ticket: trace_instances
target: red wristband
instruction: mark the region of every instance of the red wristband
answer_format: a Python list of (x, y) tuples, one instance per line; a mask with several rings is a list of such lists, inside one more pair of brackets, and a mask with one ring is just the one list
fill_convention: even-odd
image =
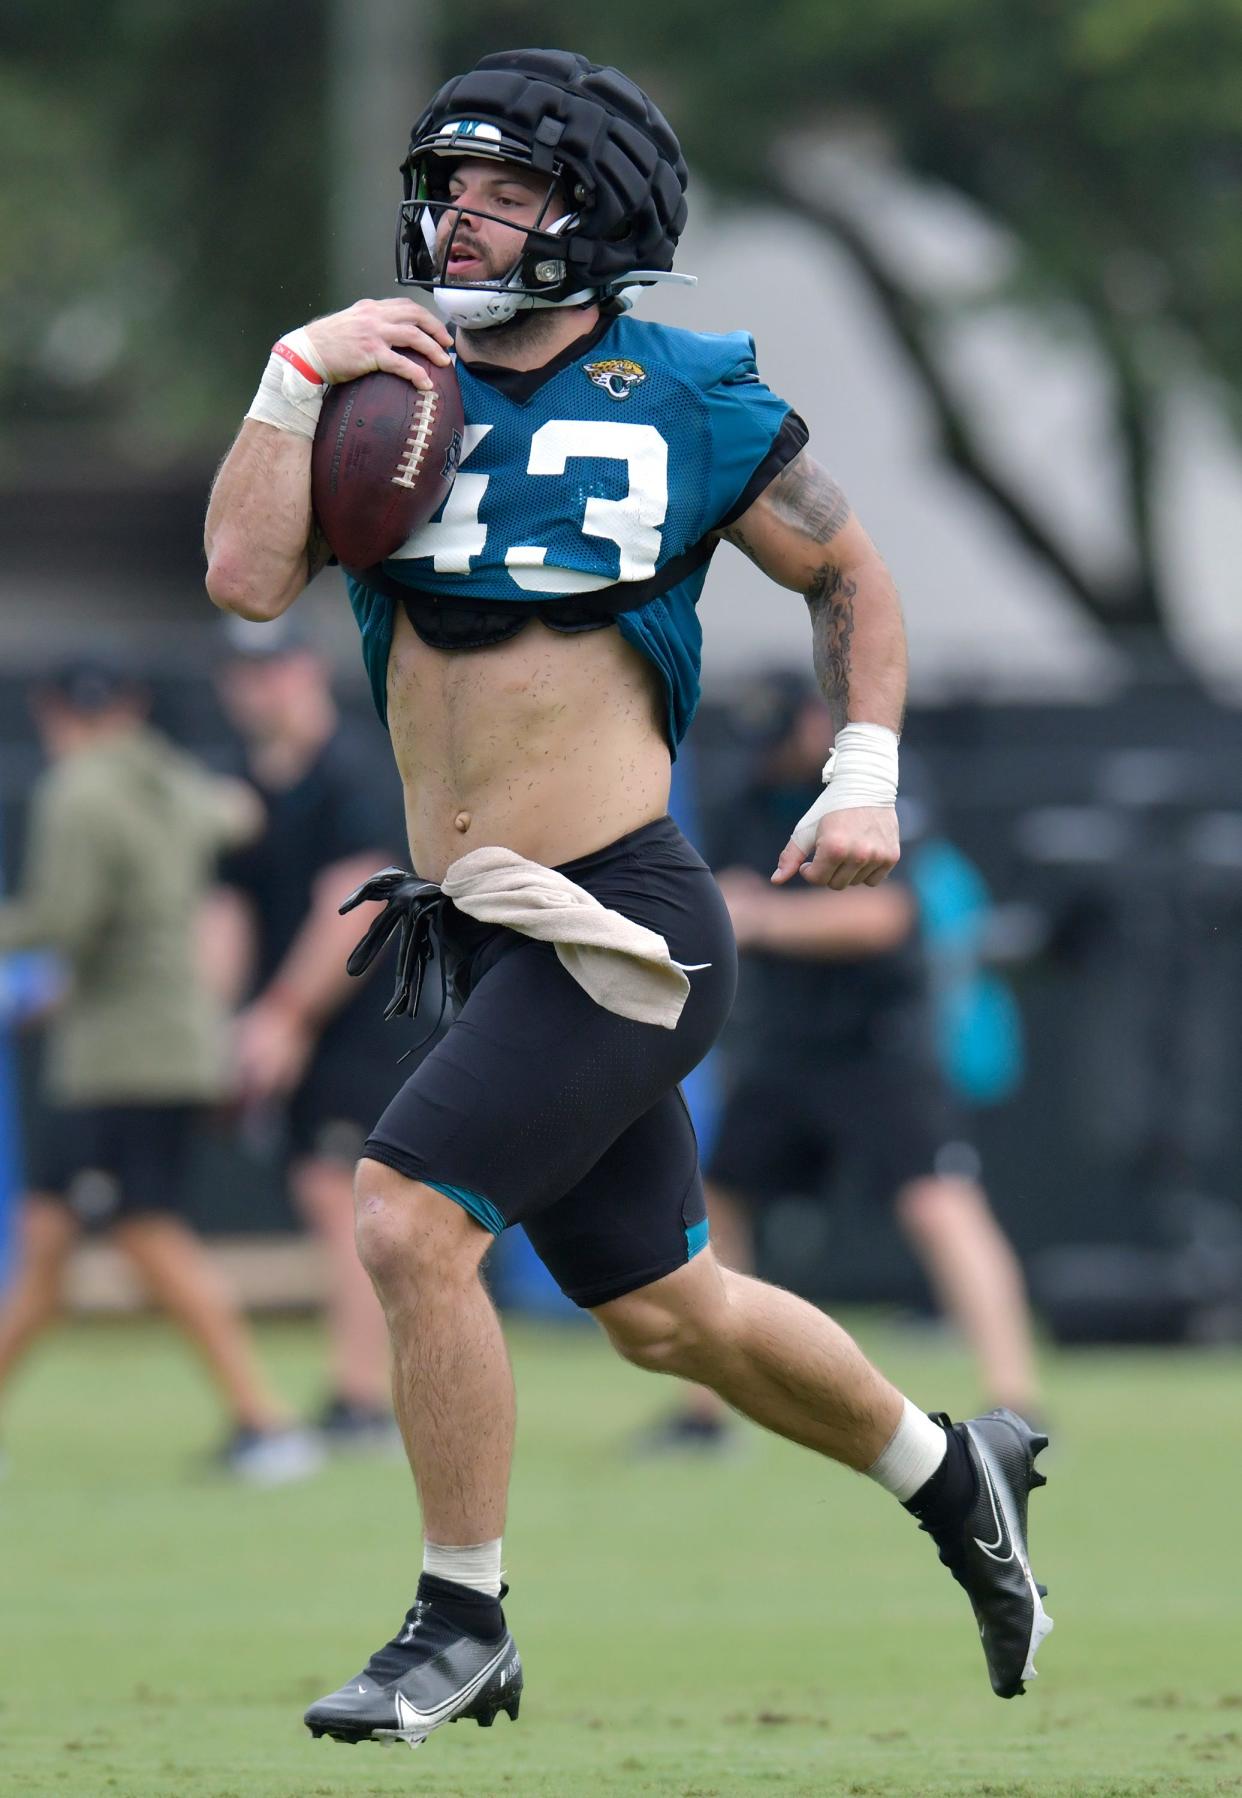
[(301, 376), (316, 386), (325, 384), (323, 376), (295, 350), (282, 340), (278, 340), (273, 346), (272, 353), (289, 362)]

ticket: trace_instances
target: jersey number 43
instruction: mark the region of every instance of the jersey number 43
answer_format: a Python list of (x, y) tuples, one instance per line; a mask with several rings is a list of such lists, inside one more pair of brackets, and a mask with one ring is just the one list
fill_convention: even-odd
[[(620, 557), (619, 575), (591, 573), (579, 568), (547, 566), (548, 545), (514, 544), (505, 549), (504, 565), (517, 586), (533, 592), (586, 592), (616, 583), (648, 580), (656, 573), (668, 500), (668, 445), (653, 425), (604, 421), (553, 419), (540, 426), (532, 435), (526, 473), (533, 477), (563, 477), (571, 458), (590, 458), (625, 462), (629, 489), (622, 499), (587, 498), (577, 527), (583, 535), (616, 543)], [(488, 538), (487, 495), (493, 476), (471, 473), (464, 465), (494, 426), (470, 423), (465, 429), (458, 473), (439, 519), (420, 528), (395, 554), (395, 559), (431, 558), (436, 573), (468, 574), (486, 551)]]

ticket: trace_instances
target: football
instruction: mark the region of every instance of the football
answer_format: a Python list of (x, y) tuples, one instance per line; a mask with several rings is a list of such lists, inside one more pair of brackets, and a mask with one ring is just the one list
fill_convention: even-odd
[(344, 567), (362, 569), (384, 560), (436, 512), (449, 491), (460, 459), (464, 424), (460, 391), (454, 367), (435, 364), (409, 350), (401, 352), (420, 362), (434, 383), (427, 391), (400, 377), (379, 370), (331, 387), (326, 395), (312, 447), (311, 494), (315, 517), (331, 550)]

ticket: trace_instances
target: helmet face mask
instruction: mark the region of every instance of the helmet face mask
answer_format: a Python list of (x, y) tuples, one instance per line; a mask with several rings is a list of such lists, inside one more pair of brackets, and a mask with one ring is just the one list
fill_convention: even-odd
[[(432, 291), (438, 305), (461, 324), (494, 324), (532, 307), (580, 305), (624, 295), (627, 286), (663, 279), (690, 279), (668, 273), (685, 216), (686, 169), (674, 134), (642, 90), (618, 72), (561, 50), (527, 50), (495, 54), (441, 88), (414, 127), (403, 171), (404, 190), (397, 231), (397, 280)], [(452, 164), (467, 158), (512, 164), (549, 185), (533, 224), (524, 228), (477, 205), (462, 209), (448, 192)], [(447, 281), (442, 268), (463, 212), (526, 232), (524, 246), (505, 275), (478, 281)], [(436, 249), (437, 226), (452, 211), (458, 212), (446, 244)], [(570, 211), (552, 217), (558, 189)], [(488, 296), (481, 310), (467, 296)]]
[[(400, 204), (397, 247), (399, 283), (436, 288), (448, 286), (465, 291), (503, 291), (517, 295), (557, 300), (565, 298), (569, 273), (564, 238), (578, 222), (578, 215), (557, 210), (562, 191), (557, 174), (550, 177), (531, 224), (521, 225), (479, 203), (462, 204), (449, 193), (447, 172), (436, 184), (445, 197), (432, 197), (432, 184), (426, 175), (415, 175), (407, 163), (406, 184), (414, 192)], [(514, 239), (522, 240), (504, 271), (471, 281), (452, 279), (448, 274), (448, 262), (466, 217), (503, 228)]]

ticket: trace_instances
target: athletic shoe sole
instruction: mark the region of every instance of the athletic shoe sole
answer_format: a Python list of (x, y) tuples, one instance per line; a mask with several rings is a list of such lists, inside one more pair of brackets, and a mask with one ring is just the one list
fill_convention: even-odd
[[(413, 1749), (425, 1742), (432, 1729), (423, 1732), (379, 1729), (351, 1733), (342, 1728), (329, 1729), (311, 1727), (311, 1734), (316, 1739), (323, 1737), (349, 1745), (368, 1742), (391, 1746), (403, 1743)], [(479, 1727), (490, 1728), (499, 1714), (504, 1713), (514, 1722), (518, 1721), (520, 1706), (520, 1694), (517, 1698), (474, 1713), (466, 1712), (447, 1720), (452, 1723), (473, 1719)], [(444, 1727), (436, 1724), (434, 1728)]]

